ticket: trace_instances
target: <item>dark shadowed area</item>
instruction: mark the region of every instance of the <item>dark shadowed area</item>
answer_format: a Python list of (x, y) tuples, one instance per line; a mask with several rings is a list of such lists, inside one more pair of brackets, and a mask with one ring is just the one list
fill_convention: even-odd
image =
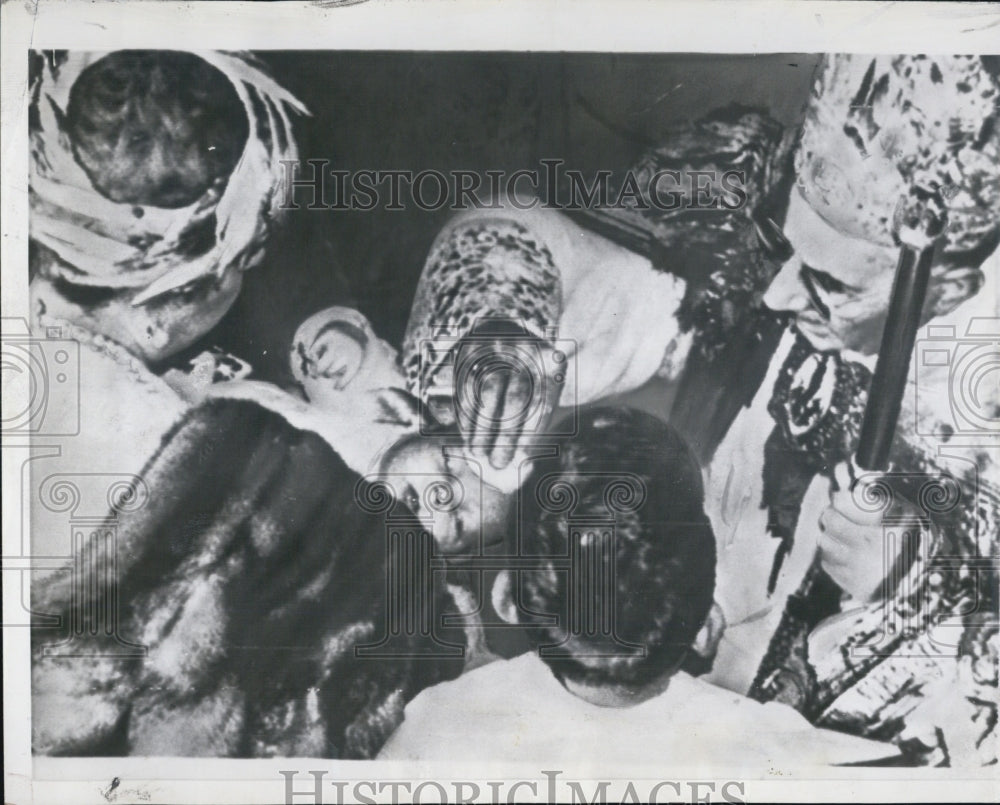
[[(355, 172), (363, 170), (497, 170), (540, 169), (539, 159), (558, 158), (589, 175), (599, 170), (624, 170), (670, 128), (732, 103), (763, 108), (784, 124), (797, 122), (818, 57), (803, 54), (757, 56), (546, 53), (306, 52), (261, 52), (277, 79), (308, 106), (313, 116), (299, 122), (300, 160), (329, 160), (330, 168)], [(239, 300), (208, 340), (251, 362), (260, 378), (284, 384), (290, 380), (287, 353), (296, 326), (313, 312), (333, 304), (354, 305), (369, 317), (379, 334), (399, 346), (418, 275), (433, 238), (451, 212), (446, 208), (431, 213), (408, 203), (405, 210), (308, 210), (309, 191), (299, 191), (300, 209), (289, 214), (284, 231), (272, 240), (264, 264), (248, 273)], [(633, 403), (662, 413), (665, 401), (654, 386), (630, 394)]]

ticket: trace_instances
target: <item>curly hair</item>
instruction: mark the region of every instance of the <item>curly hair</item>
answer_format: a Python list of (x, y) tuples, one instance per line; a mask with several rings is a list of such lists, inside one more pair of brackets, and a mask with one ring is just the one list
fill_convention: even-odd
[(704, 493), (700, 470), (689, 448), (675, 429), (649, 414), (629, 408), (598, 408), (581, 413), (577, 435), (561, 445), (557, 456), (539, 461), (523, 493), (524, 550), (540, 559), (538, 568), (522, 573), (519, 602), (523, 611), (548, 615), (525, 623), (531, 640), (556, 675), (586, 684), (646, 685), (679, 665), (707, 617), (713, 599), (716, 549), (713, 533), (703, 507)]
[(84, 70), (71, 89), (67, 120), (75, 157), (100, 193), (117, 202), (143, 204), (172, 208), (194, 203), (214, 183), (231, 175), (249, 134), (246, 114), (234, 88), (221, 72), (193, 54), (167, 51), (120, 51), (109, 54)]

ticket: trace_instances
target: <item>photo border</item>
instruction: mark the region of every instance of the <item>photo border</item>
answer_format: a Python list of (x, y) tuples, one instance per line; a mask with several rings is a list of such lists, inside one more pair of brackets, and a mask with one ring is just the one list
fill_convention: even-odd
[[(699, 53), (852, 52), (996, 53), (1000, 35), (1000, 3), (793, 2), (789, 0), (686, 0), (660, 3), (636, 0), (372, 0), (360, 3), (141, 2), (6, 1), (0, 9), (2, 80), (0, 149), (2, 153), (2, 263), (6, 266), (0, 308), (4, 317), (27, 318), (27, 270), (28, 218), (27, 49), (61, 48), (99, 50), (169, 47), (182, 42), (186, 49), (658, 52)], [(488, 761), (467, 769), (444, 763), (410, 764), (302, 759), (262, 760), (112, 758), (84, 759), (31, 758), (30, 749), (29, 629), (8, 628), (4, 635), (4, 734), (6, 801), (20, 805), (36, 802), (265, 803), (286, 801), (282, 770), (325, 769), (336, 780), (450, 780), (543, 779), (541, 772)], [(884, 769), (826, 769), (792, 779), (746, 780), (745, 801), (959, 801), (996, 799), (1000, 790), (995, 766), (980, 770)], [(3, 556), (18, 554), (22, 527), (15, 494), (6, 494), (3, 510)], [(656, 770), (657, 780), (728, 780), (725, 767), (707, 765), (696, 770)], [(607, 778), (598, 769), (566, 769), (565, 776), (586, 783)], [(647, 780), (649, 769), (614, 769), (617, 778)], [(5, 449), (3, 481), (5, 492), (18, 487)], [(4, 609), (19, 606), (9, 585), (4, 585)], [(4, 391), (4, 406), (19, 404)], [(337, 802), (332, 786), (323, 802)]]

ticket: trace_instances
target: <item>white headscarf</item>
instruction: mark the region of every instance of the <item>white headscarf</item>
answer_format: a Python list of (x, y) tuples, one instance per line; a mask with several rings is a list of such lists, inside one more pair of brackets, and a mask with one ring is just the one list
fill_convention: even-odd
[[(40, 124), (30, 132), (30, 165), (31, 237), (56, 253), (71, 269), (54, 265), (52, 273), (75, 284), (114, 288), (142, 288), (132, 303), (138, 305), (208, 274), (220, 276), (230, 268), (245, 270), (259, 262), (271, 220), (279, 215), (284, 173), (283, 160), (297, 160), (297, 151), (291, 130), (290, 113), (309, 114), (304, 105), (272, 79), (250, 54), (202, 51), (195, 54), (220, 72), (231, 82), (247, 114), (249, 133), (241, 157), (222, 192), (213, 187), (191, 205), (175, 209), (115, 202), (98, 192), (74, 156), (64, 121), (72, 86), (84, 70), (107, 53), (70, 52), (63, 61), (47, 58), (33, 89)], [(193, 258), (177, 249), (187, 232), (215, 214), (214, 244), (204, 253)]]

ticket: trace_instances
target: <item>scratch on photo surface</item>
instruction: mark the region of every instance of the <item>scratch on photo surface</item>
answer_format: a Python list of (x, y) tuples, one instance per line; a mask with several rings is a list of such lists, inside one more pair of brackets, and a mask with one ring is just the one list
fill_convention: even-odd
[(322, 8), (328, 8), (332, 7), (357, 5), (368, 1), (366, 0), (311, 0), (310, 4)]
[(633, 116), (644, 114), (660, 104), (668, 97), (684, 86), (683, 82), (681, 82), (657, 96), (654, 101), (636, 112), (632, 113)]
[(859, 21), (856, 25), (860, 27), (864, 27), (869, 25), (882, 16), (894, 6), (896, 5), (896, 2), (889, 2), (876, 9)]
[(976, 25), (962, 30), (962, 33), (972, 33), (981, 30), (986, 30), (1000, 26), (1000, 17), (991, 22), (980, 25)]
[(106, 801), (111, 802), (116, 797), (113, 794), (120, 785), (120, 777), (114, 777), (111, 781), (109, 787), (104, 791), (102, 791), (102, 795)]
[(150, 792), (141, 788), (125, 789), (121, 787), (121, 778), (116, 776), (111, 781), (108, 787), (100, 792), (102, 797), (109, 803), (122, 801), (130, 803), (141, 802), (149, 802), (152, 797)]

